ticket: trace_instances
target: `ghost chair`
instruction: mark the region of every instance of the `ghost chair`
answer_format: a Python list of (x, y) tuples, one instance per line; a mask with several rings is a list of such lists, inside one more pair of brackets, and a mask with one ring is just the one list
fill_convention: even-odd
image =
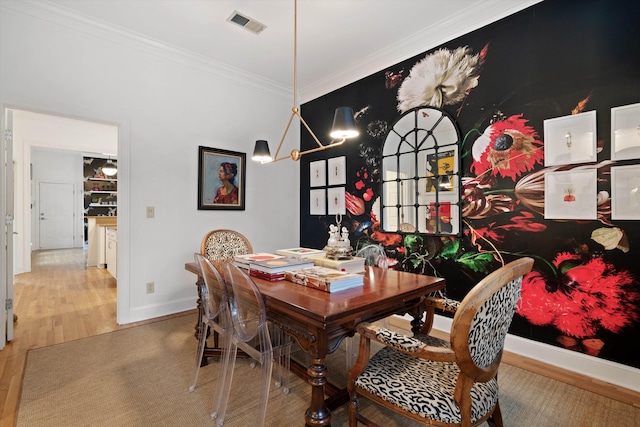
[[(408, 336), (364, 322), (356, 327), (361, 336), (359, 358), (349, 373), (348, 388), (350, 397), (349, 416), (349, 427), (355, 427), (359, 421), (366, 425), (375, 425), (359, 412), (359, 397), (363, 396), (374, 402), (424, 425), (471, 427), (487, 421), (491, 425), (499, 427), (503, 425), (499, 406), (497, 374), (503, 350), (504, 341), (519, 299), (523, 276), (531, 271), (533, 259), (523, 258), (505, 265), (484, 278), (462, 299), (454, 316), (448, 342), (426, 335)], [(383, 344), (384, 348), (370, 358), (371, 341)]]
[[(248, 238), (238, 231), (227, 229), (215, 229), (206, 233), (201, 241), (200, 253), (213, 263), (215, 267), (226, 261), (232, 261), (235, 255), (242, 255), (252, 253), (252, 246)], [(213, 337), (213, 349), (220, 349), (219, 337), (218, 332), (214, 330)]]
[[(380, 245), (370, 244), (363, 247), (357, 251), (355, 257), (364, 258), (366, 266), (372, 266), (387, 269), (388, 267), (388, 259), (383, 247)], [(355, 362), (358, 354), (358, 347), (359, 337), (357, 334), (352, 337), (345, 338), (345, 345), (347, 370), (351, 368)], [(384, 327), (388, 326), (388, 319), (384, 319), (380, 322)]]
[(217, 427), (223, 425), (232, 385), (233, 373), (235, 368), (236, 354), (239, 348), (260, 364), (260, 381), (256, 388), (259, 393), (255, 426), (264, 426), (271, 379), (274, 361), (279, 373), (276, 379), (276, 386), (284, 387), (285, 395), (289, 390), (289, 362), (291, 342), (288, 336), (282, 333), (278, 327), (274, 327), (273, 334), (270, 332), (263, 298), (258, 287), (246, 273), (231, 263), (226, 262), (221, 265), (221, 271), (224, 281), (227, 285), (228, 304), (232, 330), (224, 352), (222, 369), (225, 373), (223, 381), (217, 383), (216, 401), (212, 415), (216, 420)]
[(223, 347), (225, 339), (228, 339), (231, 333), (231, 324), (228, 311), (227, 290), (219, 271), (212, 264), (209, 260), (199, 253), (195, 253), (194, 258), (200, 269), (203, 282), (199, 284), (200, 288), (199, 292), (202, 306), (202, 316), (198, 331), (200, 331), (196, 356), (196, 360), (193, 368), (191, 381), (189, 389), (191, 392), (195, 390), (200, 367), (210, 329), (212, 329), (222, 337)]

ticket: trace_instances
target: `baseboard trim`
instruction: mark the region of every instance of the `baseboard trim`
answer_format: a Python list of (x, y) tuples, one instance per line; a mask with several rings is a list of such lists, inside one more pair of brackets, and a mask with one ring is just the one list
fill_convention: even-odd
[(132, 308), (129, 313), (129, 322), (137, 322), (183, 312), (194, 309), (195, 307), (195, 298), (186, 298), (181, 300), (173, 301), (167, 304), (153, 304)]
[[(640, 408), (640, 370), (624, 365), (516, 336), (508, 335), (505, 344), (505, 350), (503, 356), (503, 362), (556, 380), (561, 381), (603, 396), (635, 406)], [(442, 316), (436, 315), (432, 329), (440, 334), (448, 336), (451, 327), (452, 319)], [(394, 316), (391, 323), (399, 327), (407, 327), (405, 322), (412, 319), (408, 317)]]

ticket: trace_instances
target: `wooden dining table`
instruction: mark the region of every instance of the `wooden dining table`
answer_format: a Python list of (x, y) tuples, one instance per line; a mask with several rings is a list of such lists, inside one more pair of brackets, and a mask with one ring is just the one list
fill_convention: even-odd
[[(303, 351), (309, 355), (310, 365), (306, 368), (292, 361), (292, 371), (306, 378), (312, 388), (310, 405), (304, 414), (305, 425), (309, 427), (331, 426), (331, 411), (349, 400), (347, 391), (328, 382), (327, 375), (326, 356), (337, 349), (344, 338), (354, 335), (356, 324), (363, 322), (373, 322), (394, 314), (409, 314), (414, 318), (411, 322), (413, 332), (418, 332), (423, 325), (424, 299), (428, 294), (444, 288), (445, 280), (441, 278), (373, 267), (366, 267), (363, 286), (333, 293), (307, 287), (284, 280), (270, 281), (253, 277), (264, 298), (268, 319), (280, 327), (295, 340)], [(197, 263), (185, 263), (186, 270), (196, 274), (198, 289), (202, 280)], [(199, 318), (195, 330), (198, 335), (202, 309), (198, 298)]]

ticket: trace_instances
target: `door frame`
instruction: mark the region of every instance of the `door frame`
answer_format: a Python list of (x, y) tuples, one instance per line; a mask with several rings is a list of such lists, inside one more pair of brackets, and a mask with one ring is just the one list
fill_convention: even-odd
[[(122, 116), (109, 111), (97, 110), (85, 106), (53, 105), (43, 102), (35, 102), (17, 98), (4, 97), (0, 99), (0, 114), (2, 118), (2, 124), (4, 128), (4, 120), (7, 110), (22, 110), (36, 113), (116, 126), (118, 138), (117, 146), (118, 150), (118, 231), (119, 240), (118, 251), (118, 275), (116, 319), (117, 324), (126, 324), (131, 322), (130, 301), (130, 267), (132, 263), (130, 255), (131, 251), (130, 238), (130, 206), (131, 178), (130, 167), (131, 151), (130, 134), (131, 122), (129, 117)], [(6, 238), (5, 233), (0, 233), (0, 255), (5, 259), (4, 251)], [(0, 289), (6, 289), (6, 277), (0, 277)], [(4, 186), (0, 186), (0, 199), (4, 200), (5, 194)], [(16, 182), (24, 183), (22, 179), (16, 179)], [(1, 212), (5, 211), (4, 205)], [(0, 171), (4, 172), (4, 166)]]

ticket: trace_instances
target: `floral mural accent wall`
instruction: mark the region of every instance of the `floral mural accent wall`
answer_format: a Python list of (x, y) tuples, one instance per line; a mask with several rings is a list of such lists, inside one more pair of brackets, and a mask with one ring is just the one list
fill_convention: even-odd
[[(347, 156), (346, 214), (341, 225), (349, 227), (355, 248), (372, 243), (384, 246), (390, 268), (446, 277), (448, 296), (460, 300), (482, 277), (517, 257), (530, 256), (536, 260), (533, 271), (523, 280), (522, 295), (509, 333), (639, 368), (640, 309), (640, 221), (612, 221), (611, 216), (611, 167), (620, 164), (640, 164), (640, 158), (620, 163), (610, 160), (610, 109), (615, 107), (640, 102), (640, 56), (640, 30), (631, 17), (640, 15), (640, 5), (598, 1), (548, 0), (376, 73), (301, 106), (312, 129), (330, 129), (329, 112), (341, 105), (353, 105), (361, 136), (331, 154)], [(442, 108), (454, 117), (464, 138), (461, 147), (462, 167), (463, 235), (459, 237), (437, 237), (411, 233), (386, 233), (379, 226), (381, 150), (390, 125), (400, 114), (420, 105)], [(544, 123), (547, 119), (596, 110), (598, 162), (544, 167)], [(597, 170), (597, 220), (545, 220), (545, 172)], [(303, 207), (308, 205), (308, 164), (326, 154), (315, 154), (301, 160), (301, 245), (322, 248), (326, 229), (335, 219), (328, 216), (311, 216)], [(302, 149), (313, 147), (313, 140), (302, 132)], [(563, 203), (572, 203), (570, 192), (566, 194)]]

